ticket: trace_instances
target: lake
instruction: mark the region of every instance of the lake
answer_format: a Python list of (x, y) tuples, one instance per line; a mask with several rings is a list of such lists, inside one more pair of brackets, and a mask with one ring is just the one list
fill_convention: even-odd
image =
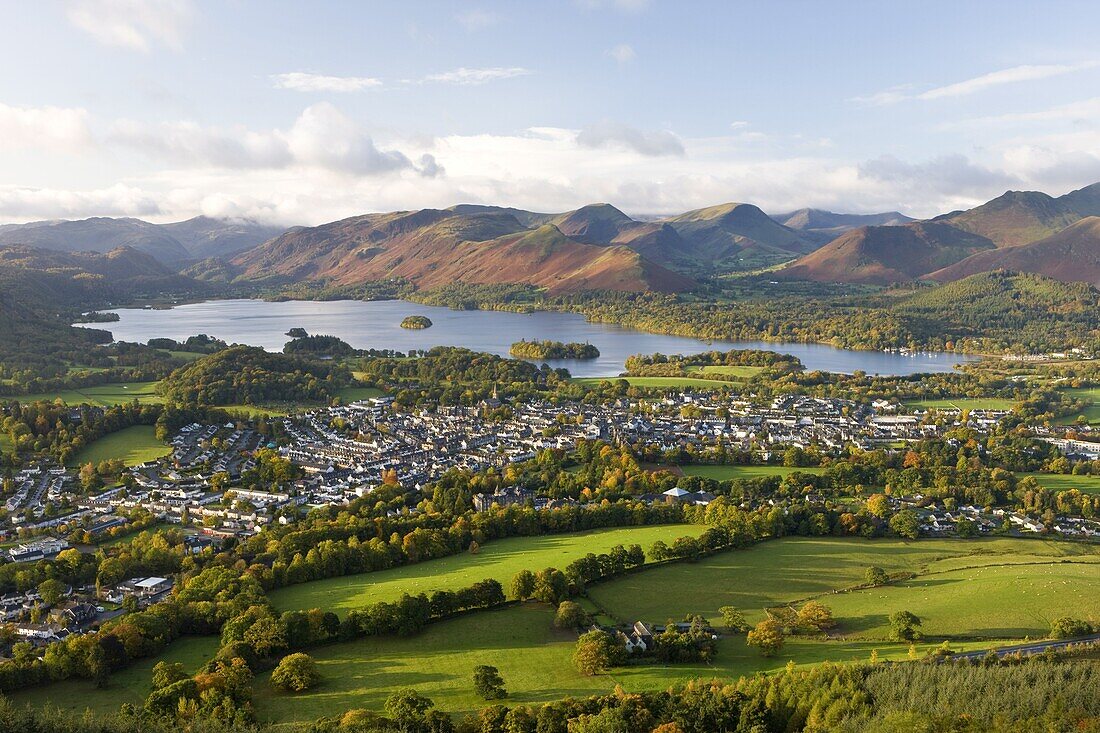
[[(314, 335), (335, 335), (357, 348), (393, 349), (403, 351), (441, 346), (460, 346), (507, 357), (511, 343), (522, 339), (593, 343), (602, 353), (597, 360), (550, 360), (551, 366), (567, 368), (573, 376), (615, 376), (623, 371), (625, 359), (632, 354), (687, 354), (710, 350), (761, 349), (789, 353), (799, 358), (808, 369), (847, 373), (860, 369), (871, 374), (894, 375), (951, 371), (956, 364), (975, 358), (945, 353), (907, 355), (874, 351), (852, 351), (819, 344), (707, 340), (642, 332), (607, 324), (589, 323), (579, 314), (548, 312), (524, 314), (496, 311), (460, 311), (397, 300), (364, 302), (355, 300), (270, 302), (242, 299), (205, 301), (166, 309), (116, 309), (120, 321), (89, 326), (111, 331), (117, 341), (143, 342), (163, 336), (181, 341), (198, 333), (279, 352), (289, 339), (285, 334), (289, 329), (299, 327)], [(425, 315), (435, 324), (424, 330), (403, 329), (398, 324), (407, 315)]]

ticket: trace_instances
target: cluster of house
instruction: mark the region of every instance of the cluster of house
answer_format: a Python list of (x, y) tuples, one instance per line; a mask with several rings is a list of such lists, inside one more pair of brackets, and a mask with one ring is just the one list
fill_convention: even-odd
[(89, 632), (97, 622), (109, 619), (124, 612), (117, 607), (128, 597), (133, 597), (141, 608), (163, 600), (173, 588), (173, 580), (160, 577), (142, 577), (126, 580), (114, 586), (97, 591), (94, 586), (70, 587), (62, 592), (61, 599), (52, 606), (45, 604), (40, 594), (35, 590), (0, 596), (0, 621), (11, 624), (17, 639), (41, 646), (63, 640), (71, 635)]
[[(941, 433), (943, 422), (926, 420), (922, 413), (907, 414), (900, 404), (882, 399), (869, 405), (838, 399), (785, 394), (767, 402), (725, 394), (684, 392), (646, 399), (621, 398), (602, 404), (532, 400), (510, 404), (506, 419), (489, 419), (485, 410), (501, 404), (495, 397), (475, 406), (447, 406), (411, 411), (391, 410), (392, 398), (382, 397), (288, 416), (273, 423), (278, 443), (251, 429), (233, 424), (190, 424), (171, 438), (172, 455), (127, 469), (121, 485), (91, 496), (78, 493), (71, 473), (45, 462), (17, 473), (16, 491), (7, 498), (8, 506), (36, 512), (47, 499), (63, 510), (25, 520), (16, 513), (3, 536), (21, 529), (37, 534), (67, 534), (76, 527), (94, 535), (125, 525), (132, 509), (141, 508), (164, 520), (199, 527), (209, 540), (253, 535), (270, 522), (292, 523), (303, 508), (346, 504), (372, 491), (391, 473), (408, 489), (419, 489), (454, 468), (477, 471), (527, 460), (545, 449), (571, 449), (580, 440), (597, 440), (701, 451), (719, 447), (757, 453), (765, 462), (783, 448), (816, 446), (833, 451), (852, 445), (867, 449), (882, 445), (899, 445)], [(305, 470), (303, 479), (266, 492), (240, 487), (240, 476), (255, 465), (254, 452), (263, 447), (273, 448)], [(477, 510), (522, 503), (547, 508), (564, 504), (517, 489), (508, 489), (475, 499)], [(706, 504), (715, 497), (678, 488), (644, 500)], [(971, 410), (965, 416), (970, 426), (984, 430), (1006, 416), (1006, 411)], [(956, 521), (965, 510), (923, 516), (927, 532), (937, 534)], [(1062, 448), (1088, 456), (1100, 444), (1063, 440)], [(16, 562), (43, 558), (33, 547), (9, 555)]]
[(1019, 535), (1041, 534), (1053, 531), (1063, 536), (1081, 539), (1100, 539), (1100, 521), (1085, 518), (1058, 516), (1050, 528), (1042, 521), (1026, 514), (999, 508), (984, 508), (971, 505), (961, 506), (951, 510), (929, 501), (920, 493), (908, 496), (887, 496), (887, 501), (893, 511), (910, 508), (917, 516), (921, 533), (930, 536), (943, 536), (956, 534), (959, 520), (966, 520), (972, 523), (974, 530), (979, 534), (988, 534), (1006, 525), (1011, 532)]

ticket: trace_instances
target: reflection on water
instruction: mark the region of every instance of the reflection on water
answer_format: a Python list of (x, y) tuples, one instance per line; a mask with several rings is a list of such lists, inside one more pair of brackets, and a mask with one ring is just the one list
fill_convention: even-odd
[[(492, 311), (459, 311), (401, 301), (291, 301), (271, 303), (258, 300), (214, 300), (162, 310), (144, 309), (117, 309), (120, 321), (91, 326), (111, 331), (117, 341), (145, 342), (158, 336), (180, 340), (202, 333), (233, 343), (256, 345), (269, 350), (282, 350), (288, 329), (301, 327), (311, 334), (335, 335), (357, 348), (394, 349), (404, 351), (441, 346), (459, 346), (506, 356), (510, 345), (519, 339), (593, 343), (602, 352), (598, 359), (586, 361), (555, 360), (550, 365), (567, 367), (574, 376), (613, 376), (621, 373), (626, 358), (633, 354), (684, 354), (735, 348), (767, 349), (795, 355), (810, 369), (849, 373), (859, 369), (871, 374), (898, 375), (926, 372), (945, 372), (969, 358), (953, 354), (928, 354), (906, 355), (873, 351), (851, 351), (818, 344), (718, 341), (646, 333), (610, 325), (587, 322), (582, 315), (548, 312), (526, 314)], [(398, 324), (407, 315), (425, 315), (433, 321), (433, 327), (423, 330), (402, 329)]]

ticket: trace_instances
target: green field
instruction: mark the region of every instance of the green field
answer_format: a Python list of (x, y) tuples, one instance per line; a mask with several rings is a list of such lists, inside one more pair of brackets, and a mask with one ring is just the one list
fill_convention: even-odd
[(1053, 491), (1065, 491), (1071, 489), (1076, 489), (1084, 493), (1095, 494), (1100, 494), (1100, 476), (1092, 475), (1088, 476), (1082, 475), (1074, 475), (1039, 473), (1021, 473), (1015, 474), (1021, 478), (1029, 476), (1034, 478), (1043, 487)]
[(719, 375), (734, 376), (746, 379), (756, 375), (763, 371), (764, 367), (752, 366), (730, 365), (709, 365), (707, 366), (694, 366), (686, 368), (688, 372), (700, 372), (706, 374), (714, 374)]
[(69, 461), (72, 466), (121, 458), (127, 466), (135, 465), (167, 455), (171, 452), (171, 447), (156, 439), (154, 426), (136, 425), (110, 434), (86, 446)]
[(1052, 619), (1067, 615), (1100, 622), (1100, 554), (1074, 562), (1046, 562), (1041, 564), (988, 566), (927, 574), (889, 586), (841, 594), (822, 599), (841, 621), (841, 633), (877, 639), (886, 638), (889, 632), (888, 614), (905, 608), (923, 619), (922, 630), (926, 635), (940, 637), (957, 636), (1003, 638), (1042, 637), (1048, 635)]
[[(53, 401), (60, 397), (65, 404), (80, 404), (85, 403), (105, 407), (132, 402), (136, 398), (141, 404), (158, 404), (164, 401), (155, 391), (158, 382), (142, 382), (114, 383), (81, 389), (63, 390), (9, 398), (23, 402), (42, 401)], [(245, 417), (251, 415), (268, 417), (285, 415), (297, 409), (317, 407), (317, 404), (274, 404), (272, 405), (230, 405), (224, 407), (227, 411)], [(383, 391), (371, 387), (352, 386), (339, 389), (337, 394), (344, 403), (380, 396)]]
[[(1088, 404), (1082, 414), (1090, 424), (1100, 424), (1100, 387), (1092, 387), (1090, 388), (1073, 388), (1064, 390), (1069, 394), (1074, 397), (1085, 400)], [(1078, 415), (1074, 415), (1065, 422), (1074, 422)]]
[[(1020, 612), (1000, 606), (1012, 602), (1015, 576), (1009, 573), (999, 578), (1000, 588), (993, 593), (994, 580), (985, 586), (956, 585), (955, 575), (936, 578), (935, 574), (962, 571), (971, 566), (1002, 567), (1024, 563), (1049, 563), (1055, 560), (1072, 560), (1090, 565), (1060, 564), (1066, 585), (1081, 585), (1042, 604), (1049, 615), (1100, 615), (1100, 546), (1037, 540), (920, 540), (916, 541), (815, 538), (788, 538), (757, 545), (744, 551), (721, 553), (694, 564), (669, 565), (593, 586), (588, 593), (595, 603), (623, 621), (645, 620), (660, 621), (699, 612), (719, 624), (721, 605), (740, 607), (753, 622), (763, 619), (766, 608), (817, 596), (836, 609), (843, 632), (846, 617), (853, 630), (874, 629), (876, 620), (907, 606), (886, 605), (876, 597), (882, 589), (839, 596), (832, 592), (862, 584), (866, 567), (876, 564), (892, 573), (918, 573), (930, 599), (937, 584), (951, 590), (943, 602), (935, 628), (952, 630), (943, 633), (1008, 638), (1024, 627), (1033, 635), (1048, 631), (1049, 625), (1033, 615), (1035, 604), (1025, 596), (1034, 590), (1019, 590)], [(994, 628), (978, 621), (987, 613), (992, 620), (1002, 611), (1008, 620)], [(661, 594), (648, 591), (660, 587)]]
[(910, 400), (904, 401), (904, 405), (911, 408), (924, 410), (933, 409), (939, 410), (948, 409), (973, 410), (1011, 410), (1016, 403), (1012, 400), (1000, 398), (947, 398), (945, 399)]
[(53, 401), (60, 397), (65, 404), (79, 404), (86, 403), (103, 407), (107, 407), (132, 402), (135, 398), (142, 404), (161, 403), (162, 399), (155, 392), (157, 382), (136, 382), (114, 383), (80, 389), (65, 390), (13, 397), (22, 402), (43, 401)]
[[(657, 690), (694, 678), (735, 678), (764, 670), (778, 670), (788, 663), (813, 664), (825, 661), (867, 661), (875, 648), (882, 659), (904, 659), (908, 653), (908, 645), (849, 641), (839, 643), (791, 638), (779, 654), (767, 660), (745, 645), (743, 637), (722, 638), (714, 665), (640, 665), (614, 669), (608, 674), (585, 678), (570, 664), (576, 635), (553, 630), (551, 608), (541, 604), (528, 604), (467, 616), (431, 626), (413, 638), (370, 638), (318, 648), (314, 653), (322, 678), (321, 686), (303, 695), (286, 695), (271, 688), (268, 674), (258, 675), (253, 699), (261, 720), (276, 723), (300, 722), (352, 708), (379, 709), (392, 690), (408, 686), (431, 698), (440, 709), (453, 713), (471, 712), (489, 704), (474, 695), (471, 679), (473, 667), (486, 663), (499, 668), (509, 694), (506, 704), (536, 704), (566, 697), (612, 692), (618, 683), (628, 691)], [(957, 649), (980, 648), (979, 644), (959, 644)], [(934, 644), (920, 644), (919, 653), (932, 649)]]
[(374, 602), (395, 600), (405, 593), (413, 594), (466, 587), (486, 578), (493, 578), (501, 582), (507, 591), (511, 578), (522, 569), (538, 570), (548, 567), (563, 569), (572, 561), (590, 552), (599, 554), (616, 545), (640, 544), (646, 550), (657, 540), (668, 542), (678, 537), (701, 534), (705, 526), (682, 524), (599, 530), (575, 534), (512, 538), (486, 543), (476, 555), (467, 553), (382, 571), (316, 581), (273, 590), (268, 596), (279, 610), (318, 608), (337, 611), (344, 611)]
[(819, 467), (809, 467), (797, 468), (781, 466), (759, 465), (742, 466), (724, 465), (688, 464), (680, 467), (684, 474), (690, 476), (698, 476), (719, 481), (725, 481), (736, 478), (745, 479), (778, 476), (782, 477), (794, 472), (814, 474), (821, 474), (824, 469)]
[(30, 704), (37, 706), (48, 704), (67, 710), (78, 712), (87, 709), (102, 713), (116, 713), (121, 704), (129, 702), (141, 707), (150, 690), (152, 669), (158, 661), (181, 662), (189, 673), (193, 673), (217, 651), (220, 641), (218, 636), (184, 637), (175, 641), (158, 657), (141, 660), (126, 668), (111, 675), (109, 687), (99, 690), (91, 680), (69, 680), (6, 694), (12, 701), (19, 705)]
[[(291, 413), (323, 406), (319, 403), (271, 403), (273, 404), (255, 405), (238, 404), (223, 406), (225, 410), (236, 416), (246, 419), (260, 417), (281, 417)], [(337, 395), (343, 404), (379, 396), (383, 394), (382, 390), (371, 387), (351, 386), (337, 390)]]
[(737, 383), (729, 383), (717, 380), (687, 377), (578, 377), (571, 380), (584, 385), (594, 386), (605, 381), (612, 381), (625, 380), (632, 386), (647, 388), (686, 388), (715, 390), (734, 387)]

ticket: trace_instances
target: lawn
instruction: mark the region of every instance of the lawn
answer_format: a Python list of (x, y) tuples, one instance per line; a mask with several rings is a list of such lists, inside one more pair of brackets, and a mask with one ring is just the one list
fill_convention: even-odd
[(806, 467), (798, 468), (782, 466), (758, 465), (741, 466), (726, 465), (689, 464), (680, 467), (684, 474), (690, 476), (698, 476), (719, 481), (725, 481), (733, 479), (746, 479), (777, 476), (785, 476), (793, 472), (816, 474), (822, 473), (824, 469), (819, 467)]
[[(823, 595), (825, 604), (836, 607), (838, 617), (854, 617), (858, 629), (873, 628), (865, 617), (889, 613), (900, 609), (879, 602), (874, 594), (832, 595), (836, 591), (861, 584), (867, 567), (875, 564), (892, 573), (907, 572), (925, 574), (958, 572), (972, 566), (998, 567), (1013, 563), (1034, 563), (1068, 559), (1093, 563), (1087, 566), (1064, 564), (1066, 584), (1085, 581), (1082, 591), (1100, 599), (1100, 547), (1075, 543), (1016, 539), (978, 540), (874, 540), (799, 537), (762, 543), (743, 551), (721, 553), (694, 564), (669, 565), (593, 586), (588, 593), (596, 604), (623, 621), (643, 620), (660, 621), (699, 612), (716, 623), (720, 622), (719, 608), (727, 604), (741, 608), (752, 622), (763, 620), (765, 608)], [(1012, 603), (1012, 575), (1004, 576), (1001, 591), (988, 597), (958, 591), (944, 601), (945, 606), (959, 605), (953, 612), (960, 618), (975, 618), (1000, 605), (968, 610), (967, 605)], [(1063, 605), (1080, 597), (1069, 591), (1045, 606), (1049, 613), (1100, 615), (1100, 608), (1086, 604)], [(990, 637), (999, 635), (994, 627), (956, 623), (951, 633)], [(1035, 606), (1026, 596), (1031, 590), (1019, 590), (1020, 607), (1031, 609)], [(1005, 627), (1017, 630), (1025, 626), (1013, 612), (1005, 611), (1014, 620)], [(953, 575), (935, 581), (952, 588)], [(1043, 625), (1037, 620), (1028, 627), (1034, 635)], [(948, 612), (943, 609), (939, 624), (947, 624)], [(1086, 579), (1091, 569), (1093, 577), (1091, 584)], [(843, 614), (838, 604), (845, 602)]]
[(1071, 489), (1077, 489), (1083, 493), (1100, 494), (1100, 476), (1092, 475), (1088, 476), (1082, 475), (1049, 474), (1045, 473), (1026, 473), (1022, 472), (1015, 475), (1020, 478), (1031, 476), (1043, 487), (1053, 491), (1065, 491)]
[(647, 388), (691, 388), (695, 389), (712, 390), (731, 388), (738, 384), (715, 380), (687, 377), (578, 377), (571, 380), (584, 385), (594, 386), (606, 381), (617, 381), (621, 379), (625, 380), (632, 386)]
[(886, 638), (889, 632), (888, 615), (897, 610), (909, 610), (923, 620), (922, 633), (932, 637), (958, 636), (1000, 638), (1042, 637), (1048, 635), (1052, 619), (1067, 615), (1100, 622), (1100, 554), (1073, 562), (1049, 562), (1028, 565), (1016, 564), (978, 567), (924, 575), (888, 586), (829, 596), (824, 601), (841, 621), (841, 633), (876, 639)]
[(279, 610), (318, 608), (327, 610), (344, 611), (374, 602), (395, 600), (405, 593), (411, 594), (466, 587), (486, 578), (493, 578), (501, 582), (507, 590), (512, 577), (521, 569), (539, 570), (548, 567), (563, 569), (572, 561), (590, 552), (599, 554), (616, 545), (640, 544), (646, 551), (657, 540), (668, 542), (684, 535), (699, 535), (706, 528), (699, 525), (680, 524), (599, 530), (580, 533), (503, 539), (484, 544), (476, 555), (467, 553), (381, 571), (316, 581), (273, 590), (268, 596)]
[[(246, 419), (260, 417), (281, 417), (294, 412), (318, 408), (323, 405), (319, 403), (272, 403), (264, 405), (248, 405), (242, 404), (228, 405), (223, 408), (232, 414)], [(337, 390), (337, 395), (343, 404), (379, 396), (383, 394), (382, 390), (371, 387), (351, 386)]]
[[(1065, 392), (1074, 397), (1085, 400), (1088, 404), (1085, 409), (1081, 414), (1092, 424), (1100, 424), (1100, 387), (1093, 387), (1089, 388), (1076, 388), (1066, 389)], [(1065, 422), (1074, 422), (1078, 415), (1074, 415)]]
[(1017, 404), (1010, 399), (996, 398), (960, 398), (916, 400), (904, 400), (904, 405), (911, 408), (925, 410), (932, 409), (941, 410), (948, 409), (971, 410), (1010, 410)]
[(122, 459), (128, 467), (167, 455), (171, 452), (171, 447), (156, 439), (154, 426), (138, 425), (129, 427), (107, 435), (86, 446), (71, 459), (71, 465), (82, 465), (86, 463), (98, 463), (105, 460)]
[(137, 382), (113, 383), (80, 389), (64, 390), (12, 397), (22, 402), (43, 401), (53, 401), (60, 397), (67, 404), (80, 404), (84, 403), (104, 407), (108, 407), (131, 402), (136, 398), (142, 404), (161, 403), (162, 399), (155, 391), (158, 382)]
[(507, 704), (546, 702), (568, 696), (610, 692), (614, 683), (606, 677), (583, 678), (572, 666), (571, 657), (577, 636), (552, 629), (553, 613), (547, 605), (529, 603), (520, 606), (469, 615), (428, 627), (422, 634), (409, 638), (369, 638), (317, 648), (312, 654), (318, 662), (323, 684), (304, 695), (285, 695), (270, 688), (269, 674), (257, 675), (254, 703), (261, 720), (275, 722), (306, 721), (359, 706), (380, 711), (387, 696), (396, 689), (410, 687), (430, 697), (440, 708), (449, 712), (471, 711), (488, 705), (473, 693), (471, 677), (474, 667), (483, 663), (499, 668), (509, 693)]
[(765, 368), (756, 366), (726, 365), (709, 365), (707, 366), (694, 366), (686, 368), (688, 372), (700, 372), (706, 374), (711, 374), (731, 376), (747, 379), (760, 373)]
[[(268, 673), (256, 676), (254, 703), (261, 721), (277, 723), (300, 722), (358, 707), (380, 711), (387, 696), (395, 689), (410, 687), (433, 700), (437, 707), (452, 714), (474, 711), (490, 704), (474, 695), (471, 678), (474, 666), (488, 664), (498, 668), (509, 693), (506, 705), (536, 704), (572, 696), (611, 693), (619, 683), (628, 691), (659, 690), (687, 679), (720, 677), (730, 679), (760, 671), (782, 669), (790, 660), (798, 664), (814, 664), (826, 660), (867, 661), (875, 648), (882, 659), (905, 659), (909, 645), (857, 641), (827, 642), (805, 639), (790, 639), (779, 654), (769, 660), (745, 645), (743, 637), (722, 638), (714, 665), (672, 665), (649, 664), (615, 669), (608, 674), (585, 678), (570, 663), (577, 635), (553, 630), (551, 609), (543, 604), (530, 603), (463, 617), (430, 626), (422, 634), (409, 638), (370, 638), (317, 648), (313, 653), (323, 681), (315, 690), (297, 696), (280, 693), (271, 688)], [(918, 650), (922, 654), (935, 646), (923, 643)], [(981, 646), (961, 644), (960, 650)]]
[(69, 680), (6, 694), (17, 705), (31, 704), (37, 706), (48, 704), (67, 710), (79, 712), (89, 708), (100, 713), (116, 712), (121, 704), (129, 702), (141, 707), (150, 690), (150, 683), (153, 667), (158, 661), (181, 662), (189, 673), (195, 673), (202, 664), (213, 656), (219, 645), (219, 638), (215, 636), (189, 637), (176, 640), (159, 656), (142, 660), (113, 674), (108, 688), (99, 689), (89, 680)]

